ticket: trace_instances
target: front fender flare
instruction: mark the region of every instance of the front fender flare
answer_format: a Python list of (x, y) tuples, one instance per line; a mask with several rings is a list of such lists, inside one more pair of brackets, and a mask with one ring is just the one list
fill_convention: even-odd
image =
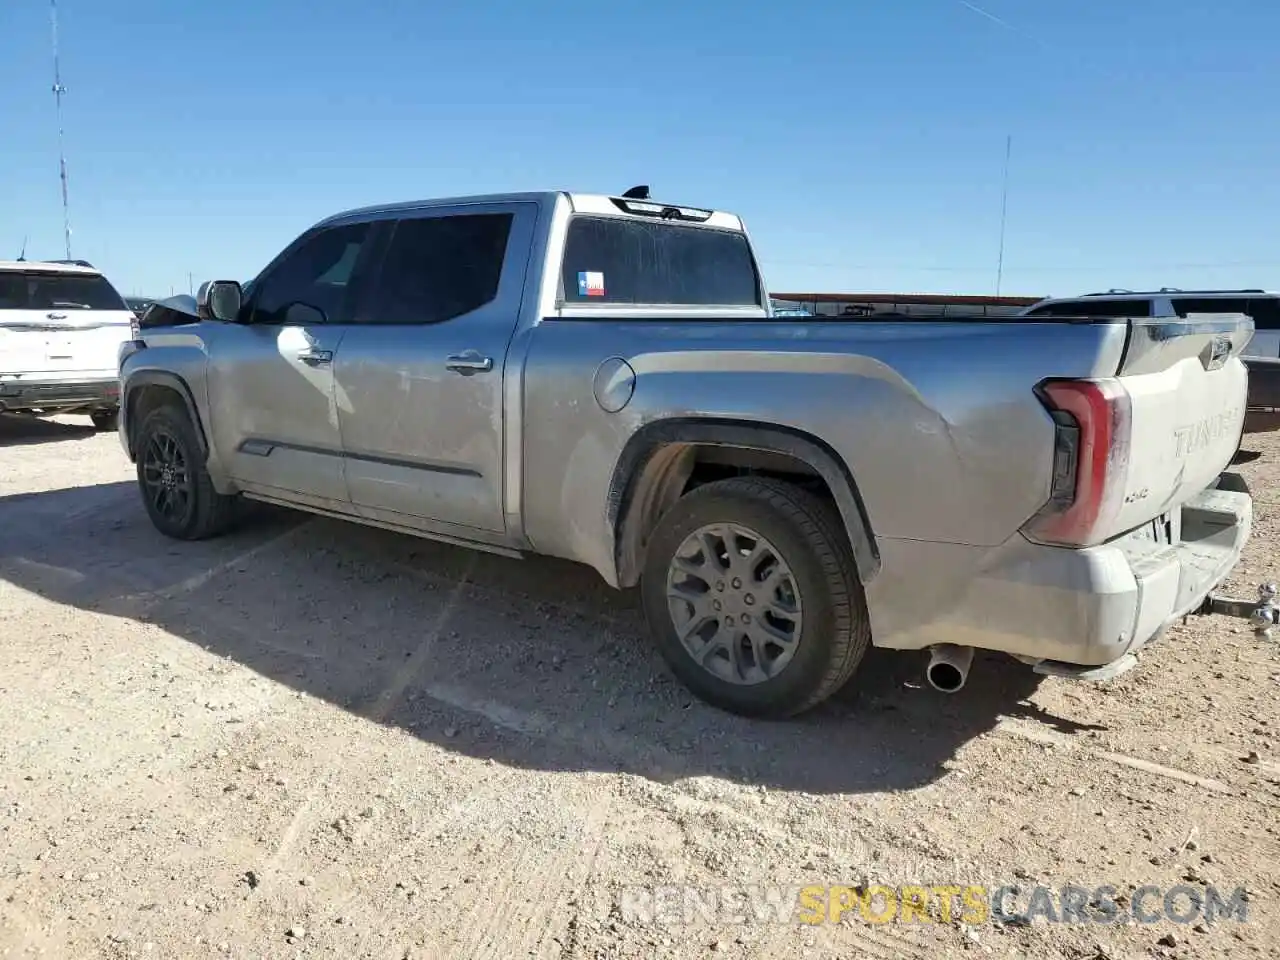
[(209, 457), (209, 443), (191, 389), (184, 379), (176, 374), (164, 371), (143, 369), (128, 375), (123, 384), (121, 406), (124, 412), (130, 460), (135, 459), (133, 409), (138, 391), (145, 386), (162, 386), (174, 391), (182, 398), (193, 425), (204, 456)]

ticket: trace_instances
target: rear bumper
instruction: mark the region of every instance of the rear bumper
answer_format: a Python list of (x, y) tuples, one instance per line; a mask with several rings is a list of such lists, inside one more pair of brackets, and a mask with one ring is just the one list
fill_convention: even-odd
[[(1106, 677), (1132, 664), (1132, 656), (1173, 621), (1199, 609), (1207, 596), (1235, 565), (1252, 530), (1252, 500), (1240, 478), (1225, 473), (1216, 484), (1182, 506), (1179, 517), (1173, 519), (1174, 543), (1162, 543), (1151, 525), (1108, 544), (1077, 550), (1038, 545), (1019, 537), (991, 552), (952, 559), (972, 564), (968, 571), (939, 571), (955, 604), (936, 619), (882, 635), (877, 633), (877, 596), (885, 587), (873, 581), (868, 590), (876, 645), (907, 649), (949, 643), (1007, 652), (1045, 672)], [(914, 575), (937, 565), (920, 556), (914, 564)], [(1111, 671), (1081, 671), (1110, 665), (1116, 665)]]
[(97, 374), (83, 377), (51, 378), (45, 379), (0, 377), (0, 411), (91, 409), (106, 409), (119, 406), (119, 379), (112, 374)]

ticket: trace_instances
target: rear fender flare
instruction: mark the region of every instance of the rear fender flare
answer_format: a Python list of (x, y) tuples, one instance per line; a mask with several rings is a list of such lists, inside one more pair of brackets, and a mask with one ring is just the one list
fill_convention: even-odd
[(846, 464), (830, 446), (811, 434), (791, 428), (752, 421), (683, 418), (653, 421), (632, 434), (615, 465), (608, 495), (608, 528), (614, 532), (613, 553), (618, 586), (631, 586), (638, 582), (646, 538), (664, 508), (679, 497), (691, 471), (695, 446), (724, 446), (767, 451), (787, 455), (808, 465), (831, 490), (848, 535), (860, 581), (866, 584), (880, 572), (880, 558), (866, 509), (854, 479)]

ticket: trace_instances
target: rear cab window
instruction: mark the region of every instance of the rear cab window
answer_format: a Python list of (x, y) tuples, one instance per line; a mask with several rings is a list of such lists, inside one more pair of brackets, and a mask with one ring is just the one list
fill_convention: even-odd
[(611, 305), (763, 307), (760, 277), (745, 233), (672, 221), (578, 214), (569, 221), (563, 259), (561, 301), (567, 306), (607, 304)]
[(102, 275), (40, 271), (0, 271), (0, 310), (60, 311), (65, 310), (95, 310), (128, 311), (128, 307), (121, 296)]

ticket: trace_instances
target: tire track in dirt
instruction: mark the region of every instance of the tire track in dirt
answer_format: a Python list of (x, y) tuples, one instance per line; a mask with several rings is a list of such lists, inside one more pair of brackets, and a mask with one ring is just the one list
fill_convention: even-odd
[(529, 882), (529, 878), (540, 875), (543, 862), (531, 843), (520, 843), (510, 850), (483, 878), (477, 877), (471, 887), (476, 890), (483, 890), (485, 895), (472, 897), (472, 905), (458, 925), (461, 940), (455, 940), (449, 955), (484, 960), (495, 957), (505, 960), (515, 955), (504, 949), (507, 931), (514, 927), (522, 899), (511, 895), (513, 888)]
[[(612, 804), (612, 797), (607, 794), (603, 798), (591, 802), (583, 818), (581, 836), (556, 858), (555, 874), (563, 879), (544, 888), (545, 895), (532, 913), (527, 931), (512, 956), (549, 956), (549, 945), (556, 944), (555, 956), (560, 956), (563, 941), (560, 937), (552, 937), (553, 930), (566, 934), (578, 902), (583, 895), (594, 871)], [(494, 960), (506, 960), (501, 955)]]
[[(382, 722), (390, 713), (416, 675), (430, 658), (437, 641), (453, 616), (475, 560), (456, 583), (449, 597), (423, 641), (410, 657), (392, 676), (375, 697), (367, 714), (373, 722)], [(306, 826), (308, 820), (312, 820), (317, 801), (339, 771), (342, 758), (334, 756), (297, 807), (271, 855), (263, 865), (258, 885), (270, 884), (279, 872)], [(256, 553), (292, 535), (297, 528), (292, 529), (250, 551)], [(212, 578), (203, 578), (196, 586), (201, 586)]]

